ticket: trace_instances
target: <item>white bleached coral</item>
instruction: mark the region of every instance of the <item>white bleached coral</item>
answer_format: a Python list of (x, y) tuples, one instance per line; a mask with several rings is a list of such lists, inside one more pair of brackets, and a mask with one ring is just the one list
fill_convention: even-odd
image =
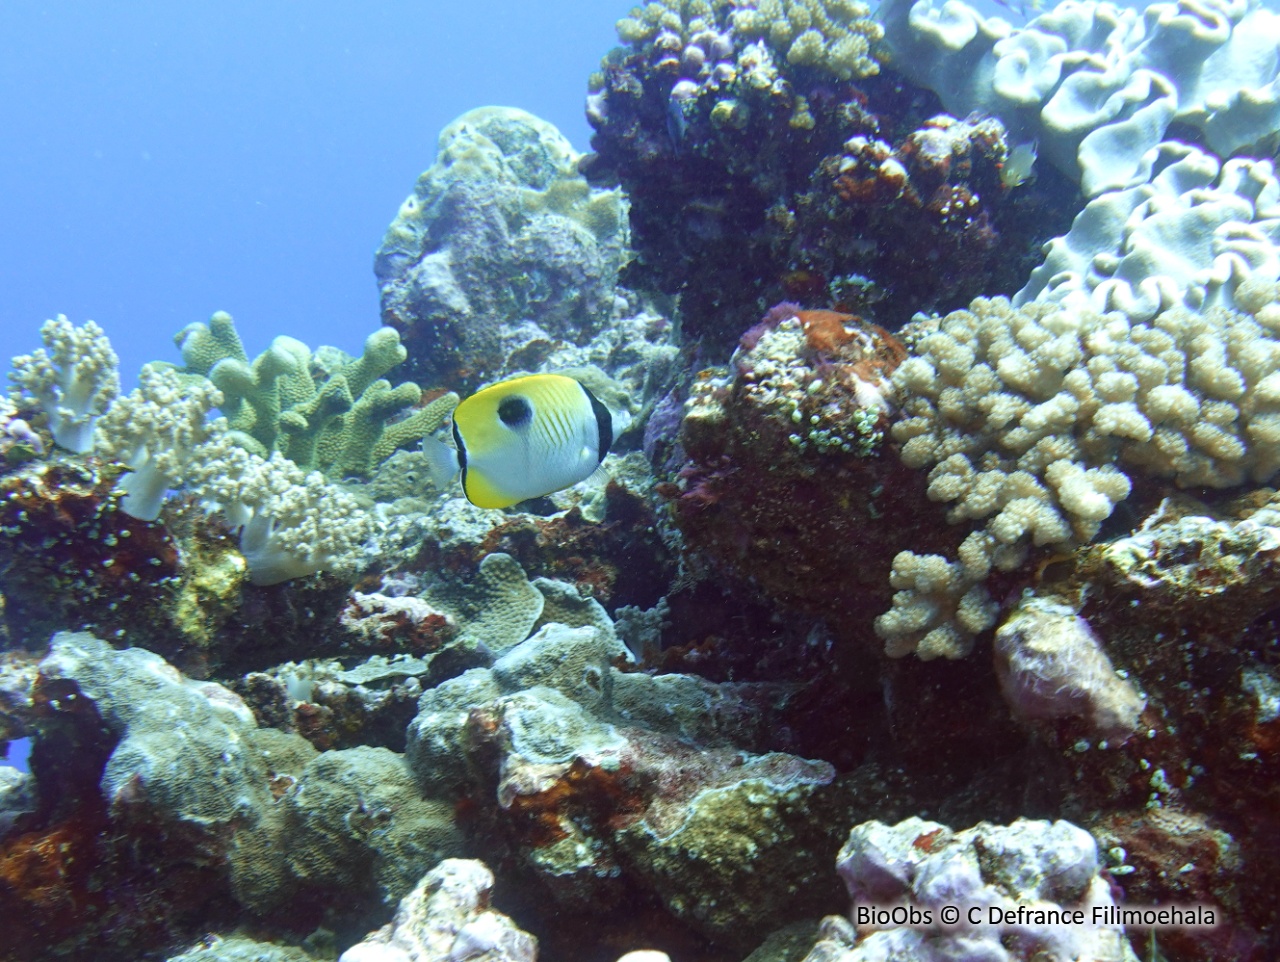
[(100, 456), (126, 465), (132, 470), (119, 483), (125, 494), (120, 507), (125, 513), (142, 520), (153, 521), (159, 516), (166, 491), (182, 484), (196, 448), (213, 437), (216, 428), (207, 421), (208, 413), (222, 401), (222, 394), (204, 378), (184, 377), (173, 370), (149, 365), (142, 369), (139, 388), (114, 403), (99, 424), (97, 449)]
[(1034, 300), (1099, 311), (1120, 310), (1134, 320), (1147, 320), (1172, 305), (1235, 307), (1237, 288), (1247, 280), (1273, 282), (1280, 278), (1280, 189), (1272, 161), (1238, 158), (1222, 163), (1205, 152), (1183, 144), (1165, 142), (1142, 157), (1143, 183), (1126, 189), (1106, 192), (1090, 201), (1074, 221), (1069, 233), (1045, 244), (1045, 259), (1013, 299), (1015, 305)]
[(240, 529), (240, 545), (253, 584), (269, 585), (325, 570), (348, 574), (358, 568), (363, 559), (363, 544), (376, 533), (376, 519), (357, 499), (324, 479), (320, 472), (306, 472), (277, 452), (267, 460), (235, 444), (226, 433), (220, 433), (202, 447), (192, 468), (191, 487), (210, 510), (220, 510), (232, 526)]
[(903, 398), (903, 417), (892, 429), (906, 465), (929, 469), (929, 497), (948, 504), (952, 523), (980, 522), (984, 527), (964, 541), (960, 565), (901, 555), (894, 565), (895, 607), (876, 622), (890, 654), (903, 655), (931, 636), (926, 652), (956, 657), (968, 650), (962, 641), (981, 620), (957, 617), (960, 602), (995, 567), (1005, 571), (1020, 565), (1033, 545), (1063, 551), (1091, 540), (1139, 475), (1169, 478), (1183, 487), (1225, 487), (1269, 480), (1280, 468), (1280, 312), (1275, 286), (1252, 282), (1241, 289), (1241, 300), (1254, 314), (1211, 308), (1199, 313), (1177, 306), (1142, 324), (1117, 311), (1105, 314), (1035, 303), (1016, 309), (1004, 298), (974, 300), (972, 307), (920, 325), (915, 355), (900, 366), (893, 379)]
[(50, 431), (58, 445), (75, 453), (85, 453), (93, 447), (95, 424), (119, 393), (118, 358), (102, 328), (91, 320), (78, 329), (62, 314), (55, 319), (46, 321), (40, 330), (44, 346), (31, 354), (13, 358), (10, 378), (21, 393), (33, 397), (47, 413)]

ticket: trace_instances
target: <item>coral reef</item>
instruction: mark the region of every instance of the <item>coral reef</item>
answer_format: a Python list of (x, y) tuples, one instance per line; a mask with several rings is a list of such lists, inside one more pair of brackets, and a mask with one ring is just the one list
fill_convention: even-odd
[[(584, 158), (528, 114), (493, 108), (460, 117), (387, 236), (377, 261), (386, 323), (355, 357), (281, 338), (250, 359), (225, 313), (179, 334), (185, 368), (148, 364), (138, 391), (109, 405), (113, 367), (101, 332), (50, 322), (44, 351), (18, 362), (19, 393), (0, 402), (0, 743), (31, 739), (30, 772), (0, 771), (0, 959), (386, 960), (542, 957), (600, 962), (851, 962), (856, 959), (1267, 961), (1280, 945), (1274, 878), (1280, 855), (1280, 496), (1272, 489), (1280, 462), (1280, 297), (1272, 100), (1274, 14), (1217, 0), (1124, 13), (1090, 1), (1066, 4), (1019, 32), (971, 17), (963, 6), (887, 5), (888, 47), (860, 5), (842, 0), (662, 0), (626, 17), (587, 102), (599, 155)], [(506, 511), (482, 510), (445, 488), (416, 440), (443, 427), (457, 395), (497, 377), (550, 370), (578, 377), (616, 415), (617, 443), (597, 477)], [(1128, 931), (1091, 911), (1120, 905), (1201, 906), (1217, 924)], [(953, 78), (944, 100), (998, 87), (1003, 120), (952, 113), (905, 76)], [(1080, 910), (1085, 924), (1052, 925), (1039, 914)], [(963, 918), (912, 922), (949, 903)], [(424, 386), (386, 380), (399, 364)]]
[(721, 570), (749, 580), (776, 602), (826, 620), (844, 638), (864, 637), (877, 605), (888, 600), (888, 572), (893, 555), (906, 545), (946, 539), (951, 535), (925, 496), (922, 482), (885, 448), (885, 433), (895, 409), (891, 376), (905, 355), (902, 345), (883, 330), (851, 316), (827, 311), (803, 311), (784, 303), (744, 335), (727, 372), (714, 372), (693, 383), (680, 436), (689, 461), (669, 489), (675, 521), (689, 547), (705, 555)]
[(34, 398), (47, 417), (48, 428), (59, 446), (75, 453), (88, 452), (94, 444), (94, 425), (119, 393), (118, 358), (100, 326), (90, 320), (77, 329), (63, 314), (41, 326), (41, 336), (45, 346), (31, 354), (14, 358), (10, 375), (20, 394)]
[[(550, 896), (559, 911), (587, 917), (622, 911), (630, 902), (658, 903), (687, 925), (733, 944), (764, 930), (787, 911), (774, 886), (784, 877), (793, 885), (820, 872), (813, 858), (830, 842), (824, 812), (848, 804), (828, 765), (779, 754), (755, 754), (748, 749), (767, 735), (767, 722), (751, 711), (774, 712), (780, 692), (761, 685), (718, 688), (693, 677), (625, 674), (610, 666), (628, 656), (618, 641), (597, 628), (550, 624), (487, 668), (470, 671), (427, 692), (409, 732), (408, 759), (429, 795), (449, 794), (470, 799), (476, 845), (495, 848), (492, 857), (517, 858), (535, 890)], [(750, 874), (742, 874), (744, 849), (752, 850)]]
[(368, 336), (361, 356), (355, 359), (327, 346), (314, 353), (294, 338), (277, 337), (268, 349), (250, 363), (229, 314), (217, 311), (207, 324), (193, 322), (174, 337), (185, 362), (184, 373), (207, 377), (222, 395), (214, 404), (222, 410), (235, 442), (263, 458), (277, 451), (306, 471), (318, 470), (331, 479), (366, 478), (393, 453), (435, 433), (444, 424), (459, 398), (445, 393), (427, 401), (416, 384), (406, 382), (393, 387), (383, 376), (406, 359), (407, 353), (395, 331), (386, 327)]
[(1176, 122), (1181, 137), (1197, 137), (1223, 158), (1270, 142), (1280, 123), (1276, 57), (1271, 54), (1280, 35), (1280, 18), (1263, 6), (1239, 0), (1157, 2), (1142, 10), (1092, 0), (1061, 4), (1016, 30), (1000, 18), (986, 18), (963, 3), (950, 2), (939, 8), (927, 0), (889, 0), (876, 13), (883, 23), (890, 64), (912, 80), (936, 92), (948, 110), (960, 116), (975, 110), (1003, 121), (1015, 142), (1038, 140), (1042, 154), (1061, 170), (1079, 179), (1087, 196), (1140, 183), (1142, 158)]
[(964, 655), (975, 628), (990, 627), (989, 617), (973, 625), (940, 616), (932, 596), (941, 585), (947, 597), (960, 597), (985, 580), (993, 568), (1008, 572), (1021, 566), (1032, 548), (1062, 551), (1093, 539), (1118, 504), (1130, 495), (1135, 479), (1171, 478), (1180, 486), (1224, 487), (1271, 478), (1278, 467), (1277, 403), (1270, 389), (1280, 350), (1272, 331), (1276, 303), (1254, 293), (1253, 315), (1212, 308), (1196, 313), (1177, 306), (1144, 323), (1117, 312), (1101, 314), (1033, 302), (1017, 310), (1005, 299), (977, 299), (969, 309), (921, 324), (913, 333), (917, 354), (901, 365), (893, 382), (903, 396), (903, 418), (891, 428), (907, 466), (929, 469), (929, 498), (949, 504), (948, 521), (984, 523), (961, 546), (958, 564), (935, 559), (924, 577), (916, 552), (895, 559), (895, 607), (876, 626), (895, 655), (913, 649), (932, 632), (943, 631), (957, 639), (943, 653)]
[[(1012, 291), (1024, 278), (1017, 259), (998, 256), (1009, 240), (1044, 237), (1047, 224), (1066, 221), (1033, 186), (1020, 192), (1037, 200), (1022, 204), (1001, 178), (1008, 147), (999, 122), (955, 119), (893, 81), (857, 80), (871, 71), (871, 62), (831, 69), (828, 54), (877, 34), (859, 3), (769, 2), (758, 4), (652, 4), (618, 23), (625, 46), (607, 56), (587, 98), (595, 152), (586, 174), (596, 184), (620, 183), (630, 196), (633, 258), (622, 279), (640, 291), (680, 296), (683, 332), (727, 348), (742, 330), (742, 320), (787, 297), (815, 306), (866, 312), (874, 308), (889, 327), (914, 310), (957, 307), (967, 297), (994, 290)], [(836, 20), (854, 24), (851, 35), (836, 40), (826, 25)]]
[[(31, 761), (42, 803), (24, 822), (24, 834), (7, 837), (0, 852), (0, 905), (11, 922), (0, 936), (0, 951), (8, 958), (29, 958), (31, 947), (60, 942), (74, 955), (105, 939), (189, 940), (213, 920), (268, 914), (287, 902), (298, 926), (320, 921), (309, 905), (337, 906), (332, 896), (342, 891), (344, 921), (324, 909), (332, 923), (368, 930), (372, 915), (406, 895), (426, 869), (458, 848), (449, 807), (422, 798), (395, 754), (369, 747), (319, 754), (298, 737), (257, 728), (245, 704), (221, 685), (186, 680), (156, 655), (136, 649), (117, 650), (88, 634), (58, 635), (36, 681), (35, 697), (46, 733)], [(82, 746), (76, 765), (68, 766), (43, 755), (67, 743)], [(52, 850), (57, 860), (42, 868), (30, 860)], [(134, 957), (125, 947), (105, 950), (103, 958)]]
[(577, 170), (578, 155), (553, 126), (515, 108), (484, 107), (459, 116), (440, 135), (437, 161), (422, 177), (388, 229), (374, 261), (381, 292), (383, 321), (399, 332), (409, 355), (405, 368), (415, 379), (465, 393), (530, 363), (527, 357), (563, 341), (581, 344), (606, 326), (614, 310), (614, 287), (627, 245), (626, 202), (619, 191), (591, 189)]

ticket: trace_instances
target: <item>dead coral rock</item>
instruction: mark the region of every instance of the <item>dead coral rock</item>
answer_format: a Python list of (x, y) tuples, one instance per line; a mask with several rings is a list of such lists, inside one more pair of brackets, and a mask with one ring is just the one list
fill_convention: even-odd
[(681, 434), (688, 459), (672, 502), (675, 519), (690, 548), (708, 557), (717, 568), (753, 584), (776, 602), (826, 620), (842, 637), (870, 637), (873, 618), (890, 605), (890, 564), (899, 550), (909, 547), (953, 554), (964, 531), (946, 524), (940, 509), (927, 499), (924, 477), (904, 467), (883, 436), (894, 410), (889, 377), (906, 353), (884, 330), (853, 317), (781, 305), (744, 336), (728, 373), (705, 373), (693, 387)]

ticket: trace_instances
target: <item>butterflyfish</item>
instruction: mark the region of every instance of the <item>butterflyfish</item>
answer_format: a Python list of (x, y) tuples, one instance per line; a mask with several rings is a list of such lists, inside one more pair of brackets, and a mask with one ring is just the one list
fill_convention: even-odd
[(614, 440), (613, 414), (578, 380), (561, 374), (538, 374), (518, 377), (486, 387), (462, 401), (453, 412), (454, 449), (447, 452), (455, 462), (451, 467), (460, 473), (464, 495), (477, 507), (499, 509), (559, 491), (588, 478), (598, 469)]

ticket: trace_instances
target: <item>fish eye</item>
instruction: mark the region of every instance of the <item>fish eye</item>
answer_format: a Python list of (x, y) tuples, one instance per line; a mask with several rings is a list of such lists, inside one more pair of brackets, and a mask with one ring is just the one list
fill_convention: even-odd
[(528, 424), (532, 418), (532, 409), (528, 400), (520, 396), (509, 396), (501, 401), (498, 407), (498, 416), (505, 425), (512, 428), (517, 428)]

